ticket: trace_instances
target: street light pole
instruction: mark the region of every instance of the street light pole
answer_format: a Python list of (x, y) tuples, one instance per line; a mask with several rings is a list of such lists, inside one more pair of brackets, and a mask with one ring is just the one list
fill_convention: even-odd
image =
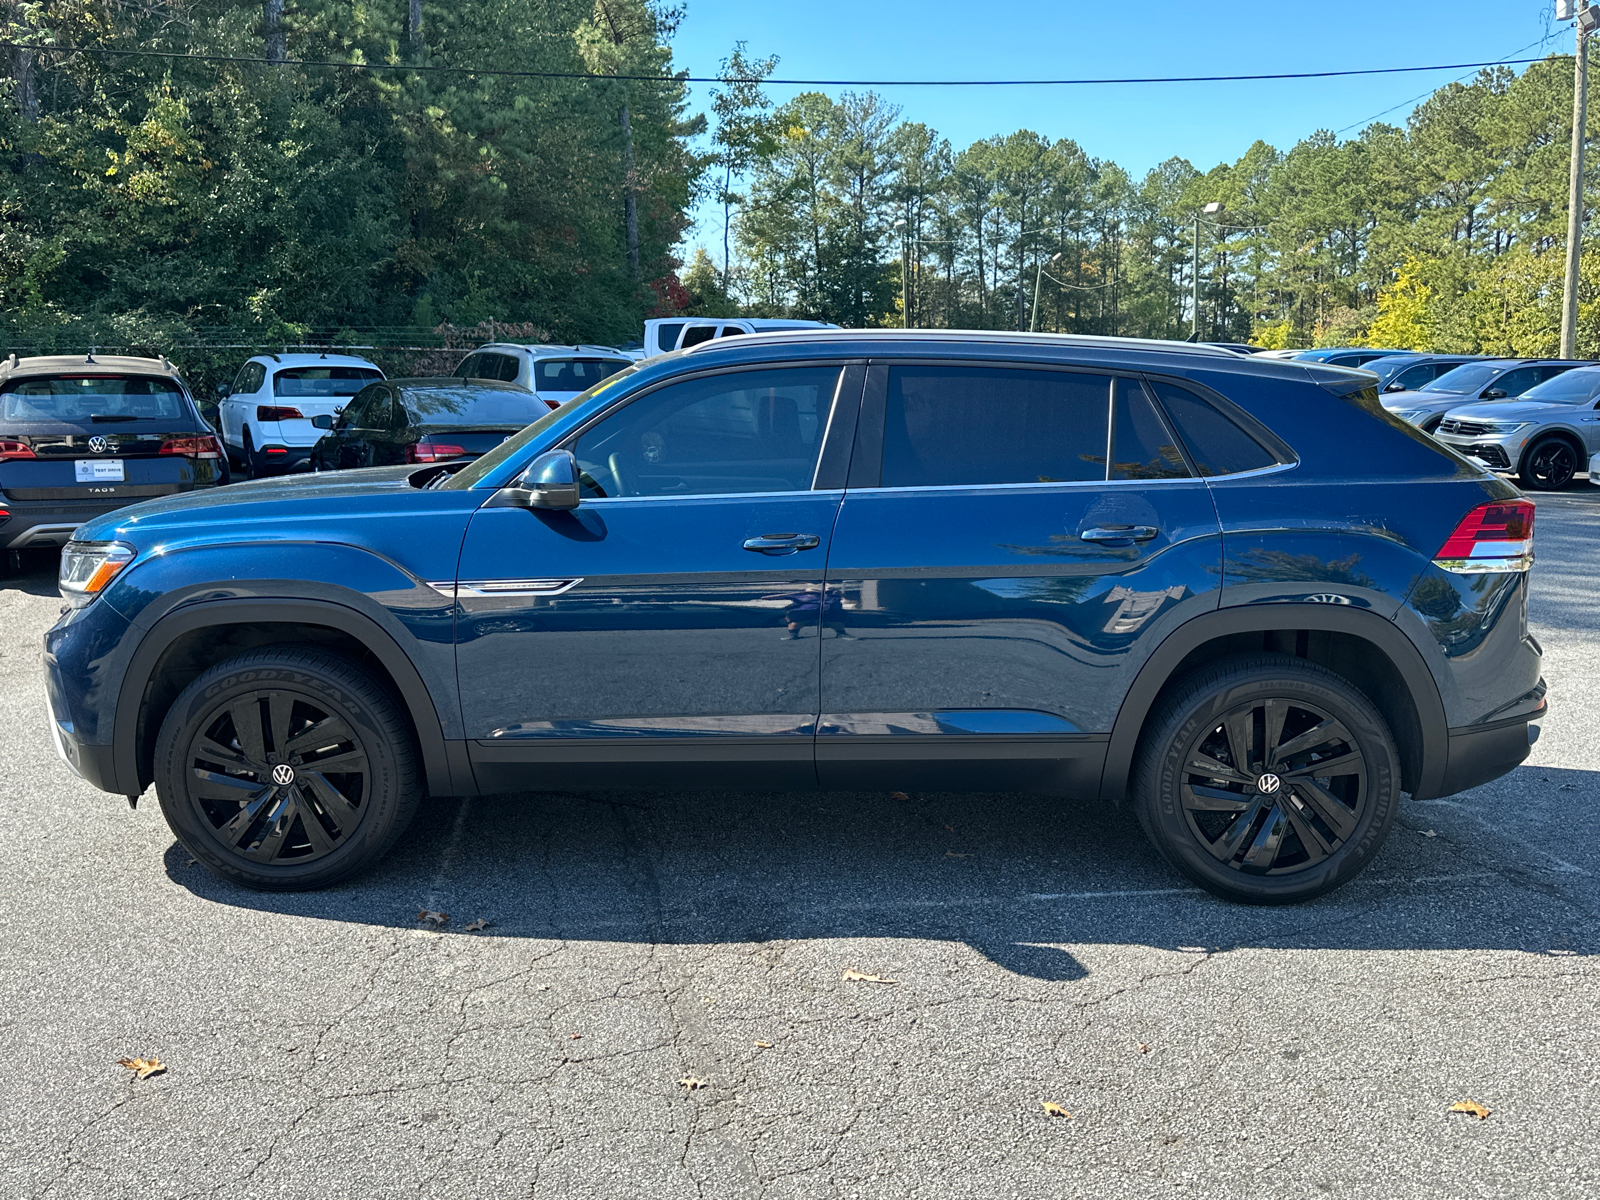
[(1569, 4), (1558, 6), (1557, 16), (1576, 17), (1575, 64), (1572, 138), (1569, 174), (1569, 207), (1560, 348), (1560, 357), (1571, 359), (1576, 356), (1576, 333), (1584, 204), (1584, 164), (1586, 144), (1587, 69), (1587, 42), (1589, 34), (1600, 24), (1600, 12), (1584, 3), (1573, 12)]
[[(1191, 287), (1192, 293), (1192, 334), (1189, 340), (1200, 342), (1199, 275), (1199, 236), (1201, 216), (1198, 212), (1194, 218), (1193, 250)], [(1220, 213), (1224, 207), (1221, 202), (1208, 202), (1201, 211), (1205, 214), (1212, 215)]]

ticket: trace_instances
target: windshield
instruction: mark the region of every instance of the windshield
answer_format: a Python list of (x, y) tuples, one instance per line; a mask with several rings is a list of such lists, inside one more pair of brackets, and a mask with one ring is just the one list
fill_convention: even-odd
[(639, 370), (639, 364), (629, 364), (626, 368), (601, 381), (587, 391), (563, 403), (560, 408), (551, 410), (518, 433), (450, 477), (447, 482), (437, 485), (443, 489), (469, 489), (500, 467), (506, 460), (515, 456), (576, 406), (584, 404), (621, 384), (627, 377)]
[(1380, 385), (1386, 384), (1408, 367), (1417, 363), (1422, 356), (1408, 355), (1391, 355), (1381, 357), (1364, 364), (1365, 369), (1378, 374)]
[(0, 406), (0, 419), (19, 422), (34, 421), (85, 422), (97, 418), (117, 420), (173, 419), (185, 416), (184, 395), (175, 380), (166, 378), (89, 375), (19, 379), (6, 386)]
[(460, 386), (431, 386), (402, 389), (403, 404), (416, 423), (448, 425), (524, 425), (549, 412), (549, 407), (542, 399), (522, 390)]
[(1600, 369), (1589, 368), (1572, 370), (1538, 384), (1524, 392), (1518, 399), (1526, 401), (1577, 404), (1586, 403), (1600, 394)]
[(1507, 363), (1481, 363), (1465, 365), (1445, 373), (1418, 390), (1426, 392), (1464, 393), (1480, 390), (1512, 365)]
[(383, 374), (374, 368), (327, 366), (282, 369), (274, 375), (273, 390), (275, 396), (311, 398), (353, 396), (369, 383), (383, 379)]
[(630, 365), (630, 361), (596, 358), (541, 358), (533, 360), (535, 391), (552, 391), (581, 392)]

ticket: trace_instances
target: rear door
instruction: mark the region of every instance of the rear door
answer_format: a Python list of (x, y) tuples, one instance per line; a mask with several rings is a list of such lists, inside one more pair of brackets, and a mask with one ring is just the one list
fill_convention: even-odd
[(1014, 364), (927, 362), (872, 367), (849, 482), (834, 534), (823, 613), (821, 714), (816, 742), (822, 786), (1033, 787), (1090, 795), (1097, 791), (1107, 735), (1134, 674), (1153, 648), (1176, 624), (1217, 605), (1222, 552), (1215, 507), (1135, 374)]
[(176, 380), (166, 377), (87, 373), (44, 378), (24, 378), (11, 381), (0, 396), (0, 439), (8, 443), (0, 464), (0, 491), (17, 502), (128, 502), (190, 490), (220, 481), (220, 451)]

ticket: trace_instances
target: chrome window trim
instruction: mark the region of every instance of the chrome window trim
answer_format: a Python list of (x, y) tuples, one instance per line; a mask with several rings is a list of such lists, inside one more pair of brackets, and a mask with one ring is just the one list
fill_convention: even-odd
[(664, 501), (750, 499), (758, 497), (795, 497), (838, 496), (843, 494), (846, 488), (820, 490), (810, 489), (763, 492), (727, 492), (684, 494), (667, 494), (609, 497), (585, 497), (581, 502), (581, 506)]

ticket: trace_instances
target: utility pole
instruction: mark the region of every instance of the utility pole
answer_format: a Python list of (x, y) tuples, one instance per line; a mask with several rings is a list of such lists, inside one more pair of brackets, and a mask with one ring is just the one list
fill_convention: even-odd
[(1574, 10), (1573, 0), (1557, 0), (1557, 18), (1563, 20), (1576, 18), (1573, 124), (1569, 176), (1569, 206), (1562, 320), (1560, 340), (1560, 356), (1569, 359), (1576, 357), (1576, 334), (1584, 205), (1584, 166), (1586, 143), (1587, 72), (1587, 43), (1589, 35), (1600, 23), (1600, 10), (1591, 7), (1585, 0)]
[[(1036, 284), (1029, 327), (1029, 332), (1035, 332), (1037, 324), (1037, 314), (1040, 295), (1040, 288), (1044, 271), (1042, 262), (1036, 264)], [(1062, 256), (1061, 252), (1056, 252), (1049, 261), (1053, 266)]]
[(909, 251), (907, 223), (903, 217), (895, 221), (893, 227), (900, 232), (902, 247), (902, 285), (901, 290), (902, 312), (902, 328), (909, 328)]

